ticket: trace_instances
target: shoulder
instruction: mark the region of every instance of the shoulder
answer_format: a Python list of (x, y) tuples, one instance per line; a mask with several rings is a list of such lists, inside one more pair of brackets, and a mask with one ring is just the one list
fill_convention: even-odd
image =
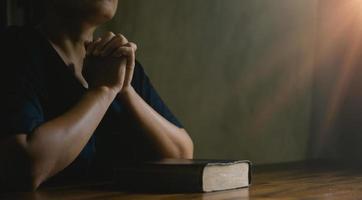
[(41, 34), (34, 27), (30, 27), (24, 26), (23, 27), (17, 26), (11, 26), (2, 31), (1, 32), (0, 39), (1, 45), (0, 47), (2, 60), (11, 61), (6, 63), (6, 64), (22, 62), (28, 58), (32, 57), (35, 53), (39, 50), (43, 49), (43, 43), (44, 38), (42, 38)]
[(7, 47), (7, 48), (11, 47), (15, 47), (19, 45), (24, 46), (30, 42), (34, 41), (33, 39), (36, 32), (35, 28), (22, 26), (24, 27), (18, 26), (10, 26), (1, 31), (1, 35), (0, 39), (2, 44), (2, 47)]
[(37, 32), (35, 27), (29, 26), (9, 26), (1, 30), (1, 36), (6, 36), (10, 38), (22, 37), (23, 36), (30, 34), (35, 34), (33, 33)]
[(39, 37), (36, 33), (35, 29), (30, 27), (23, 27), (11, 26), (2, 31), (0, 37), (1, 47), (0, 45), (1, 54), (0, 54), (2, 62), (9, 66), (16, 67), (13, 65), (24, 65), (24, 62), (27, 62), (33, 53), (39, 46)]
[(16, 57), (28, 55), (37, 50), (38, 49), (42, 48), (42, 44), (44, 39), (40, 33), (34, 27), (22, 26), (11, 26), (1, 31), (0, 40), (1, 44), (0, 48), (3, 53), (1, 54), (11, 58)]
[(38, 54), (39, 50), (42, 49), (40, 42), (39, 43), (40, 38), (37, 34), (35, 29), (30, 27), (19, 27), (13, 26), (7, 28), (1, 32), (0, 40), (1, 44), (0, 49), (1, 50), (0, 57), (0, 61), (2, 66), (1, 73), (1, 82), (9, 87), (17, 87), (20, 83), (30, 79), (36, 80), (39, 77), (34, 77), (34, 75), (38, 75), (38, 67), (36, 67), (34, 60), (34, 56)]

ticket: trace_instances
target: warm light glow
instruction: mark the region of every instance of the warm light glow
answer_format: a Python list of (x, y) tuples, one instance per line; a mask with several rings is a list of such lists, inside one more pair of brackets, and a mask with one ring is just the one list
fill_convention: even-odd
[[(361, 59), (362, 51), (362, 0), (332, 0), (323, 2), (318, 10), (316, 16), (316, 28), (315, 33), (305, 27), (300, 27), (294, 31), (302, 35), (316, 35), (315, 43), (304, 47), (312, 53), (311, 59), (304, 59), (297, 63), (298, 67), (292, 66), (283, 70), (290, 75), (288, 80), (283, 80), (279, 81), (277, 91), (272, 94), (269, 99), (261, 100), (256, 110), (251, 117), (252, 121), (249, 131), (252, 133), (260, 133), (274, 118), (279, 112), (284, 112), (300, 98), (303, 98), (303, 94), (298, 94), (298, 90), (308, 88), (308, 91), (312, 89), (312, 77), (315, 72), (330, 74), (329, 71), (332, 70), (329, 65), (322, 65), (330, 61), (334, 64), (338, 65), (336, 75), (328, 87), (332, 88), (325, 99), (327, 104), (320, 127), (320, 133), (317, 143), (322, 145), (329, 136), (327, 135), (329, 130), (334, 124), (346, 91), (349, 86), (351, 75), (353, 75), (355, 68)], [(270, 77), (278, 71), (276, 67), (283, 66), (284, 59), (289, 57), (294, 56), (295, 40), (304, 38), (297, 38), (291, 36), (297, 34), (293, 34), (286, 38), (275, 38), (274, 43), (271, 48), (266, 50), (255, 66), (255, 70), (249, 71), (246, 79), (240, 80), (239, 88), (234, 91), (246, 90), (244, 88), (255, 88), (259, 82)], [(333, 63), (336, 57), (341, 63)], [(296, 82), (295, 74), (298, 78)]]
[(318, 61), (316, 63), (316, 67), (319, 75), (324, 74), (329, 78), (336, 76), (332, 81), (327, 81), (328, 85), (323, 87), (329, 88), (327, 92), (327, 105), (325, 109), (324, 118), (320, 127), (317, 143), (321, 152), (323, 152), (323, 148), (328, 145), (329, 140), (333, 137), (336, 121), (340, 113), (340, 109), (347, 94), (347, 90), (351, 87), (351, 77), (355, 74), (357, 69), (361, 67), (362, 39), (362, 0), (346, 0), (340, 1), (332, 0), (326, 9), (322, 8), (319, 31), (319, 51), (317, 55)]

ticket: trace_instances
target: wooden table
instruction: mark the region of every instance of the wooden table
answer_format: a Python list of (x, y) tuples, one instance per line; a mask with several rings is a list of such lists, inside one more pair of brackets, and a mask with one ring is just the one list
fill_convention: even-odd
[(253, 175), (253, 184), (250, 188), (210, 193), (190, 194), (135, 194), (107, 189), (106, 183), (97, 183), (99, 184), (43, 188), (36, 192), (0, 194), (0, 199), (25, 199), (40, 200), (57, 199), (61, 200), (76, 199), (82, 199), (103, 200), (107, 199), (114, 200), (179, 200), (183, 199), (200, 200), (227, 200), (260, 199), (356, 199), (362, 199), (362, 169), (346, 167), (333, 167), (329, 164), (320, 165), (322, 164), (293, 163), (291, 164), (283, 164), (255, 167)]

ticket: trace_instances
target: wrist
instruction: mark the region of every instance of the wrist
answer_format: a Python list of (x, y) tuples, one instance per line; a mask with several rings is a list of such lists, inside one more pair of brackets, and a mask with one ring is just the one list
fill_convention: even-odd
[(121, 91), (118, 93), (117, 97), (121, 100), (128, 99), (128, 97), (132, 95), (135, 91), (133, 87), (133, 86), (130, 85), (130, 86), (123, 87)]
[(113, 101), (113, 100), (116, 96), (118, 92), (117, 90), (106, 86), (97, 86), (99, 87), (91, 88), (89, 91), (103, 94), (104, 95), (109, 98), (109, 99)]

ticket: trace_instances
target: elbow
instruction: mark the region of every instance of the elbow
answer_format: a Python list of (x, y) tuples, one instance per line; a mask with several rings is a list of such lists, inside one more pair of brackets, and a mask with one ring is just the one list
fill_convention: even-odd
[(21, 182), (21, 186), (22, 190), (27, 191), (33, 192), (37, 190), (40, 186), (41, 185), (41, 181), (39, 179), (35, 178), (28, 178), (30, 177), (26, 178), (22, 180), (20, 180)]
[(46, 174), (42, 167), (38, 166), (30, 161), (28, 165), (21, 171), (23, 171), (22, 175), (23, 176), (18, 178), (19, 181), (17, 182), (22, 182), (23, 188), (28, 191), (36, 191), (40, 186), (46, 179)]
[(41, 184), (45, 180), (47, 173), (47, 168), (44, 164), (44, 162), (39, 162), (42, 160), (32, 152), (27, 141), (26, 135), (19, 135), (5, 141), (5, 140), (0, 143), (0, 164), (1, 162), (0, 171), (1, 171), (0, 178), (0, 183), (6, 183), (5, 187), (11, 189), (30, 191), (37, 190)]
[(31, 174), (31, 175), (28, 182), (28, 190), (32, 191), (36, 191), (40, 186), (43, 182), (44, 180), (42, 175), (37, 175)]
[(8, 184), (7, 187), (23, 191), (36, 191), (39, 187), (44, 181), (44, 173), (39, 173), (40, 169), (36, 167), (32, 164), (30, 160), (26, 159), (18, 159), (14, 164), (13, 162), (11, 169), (9, 169), (5, 172), (4, 176), (4, 180), (7, 180)]
[(179, 157), (182, 159), (193, 159), (194, 157), (194, 144), (190, 138), (187, 142), (185, 142), (180, 149)]
[(25, 157), (27, 165), (27, 169), (25, 170), (27, 179), (27, 189), (32, 191), (36, 191), (41, 185), (44, 182), (50, 177), (51, 171), (54, 167), (54, 161), (50, 159), (49, 160), (49, 156), (47, 156), (38, 149), (32, 148), (28, 148), (25, 153)]
[(159, 158), (166, 159), (193, 159), (193, 145), (192, 140), (191, 142), (183, 143), (178, 145), (174, 145), (172, 148), (168, 148), (168, 149), (161, 152), (161, 157)]
[(29, 190), (34, 191), (38, 189), (42, 183), (46, 181), (49, 177), (50, 175), (50, 171), (48, 170), (52, 168), (52, 166), (48, 162), (40, 161), (42, 160), (36, 161), (39, 159), (33, 158), (29, 160), (30, 165), (29, 163), (28, 167), (29, 166), (27, 170), (28, 184), (28, 189), (31, 189)]
[(187, 134), (184, 134), (188, 137), (185, 137), (183, 141), (179, 146), (177, 156), (175, 156), (176, 158), (183, 159), (193, 159), (194, 149), (194, 144), (191, 138)]
[(40, 162), (40, 159), (36, 158), (36, 157), (26, 150), (22, 151), (24, 152), (18, 154), (19, 158), (15, 160), (14, 166), (18, 166), (12, 170), (15, 176), (14, 179), (15, 177), (16, 182), (21, 183), (18, 185), (22, 185), (24, 190), (29, 191), (33, 191), (37, 190), (40, 186), (46, 179), (46, 175), (47, 175), (44, 164), (41, 164), (44, 162)]
[(182, 150), (182, 158), (187, 159), (193, 159), (194, 157), (194, 143), (193, 141), (187, 132), (184, 129), (185, 139)]
[(35, 161), (29, 160), (26, 161), (27, 164), (26, 165), (22, 167), (22, 175), (17, 177), (18, 181), (16, 182), (21, 182), (24, 189), (24, 190), (29, 191), (36, 191), (45, 180), (45, 175), (44, 170), (41, 169), (43, 168), (33, 162)]
[(194, 144), (191, 138), (188, 133), (187, 133), (185, 129), (181, 129), (182, 133), (181, 133), (183, 136), (179, 143), (178, 148), (177, 154), (175, 157), (175, 158), (184, 159), (193, 159), (194, 157)]
[(31, 184), (30, 191), (36, 191), (40, 186), (42, 182), (38, 180), (33, 180)]

